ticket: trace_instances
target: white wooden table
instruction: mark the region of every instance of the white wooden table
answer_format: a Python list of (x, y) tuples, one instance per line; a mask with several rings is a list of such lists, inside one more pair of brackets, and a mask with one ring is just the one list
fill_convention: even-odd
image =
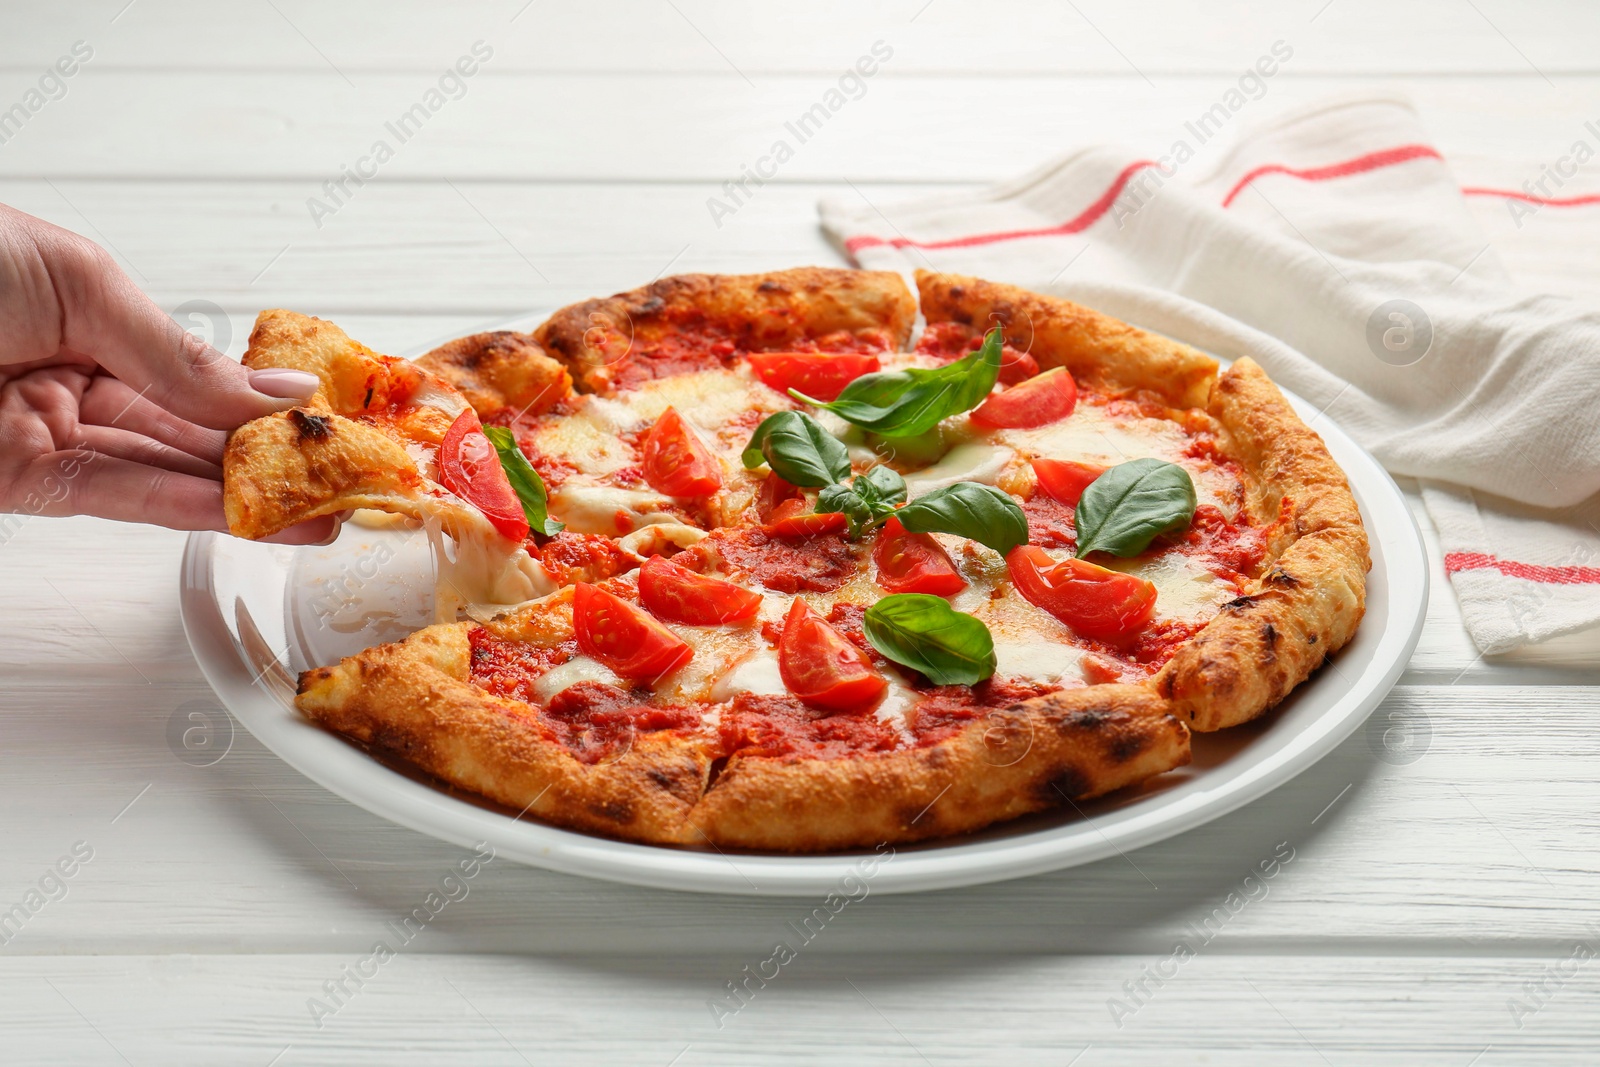
[[(709, 1008), (812, 904), (633, 890), (495, 862), (374, 977), (351, 981), (390, 922), (418, 906), (462, 851), (376, 819), (309, 783), (240, 730), (220, 762), (194, 767), (168, 739), (172, 719), (215, 705), (184, 643), (175, 606), (181, 534), (93, 521), (30, 519), (0, 547), (0, 909), (40, 892), (41, 906), (0, 945), (0, 1061), (83, 1064), (998, 1062), (1052, 1064), (1507, 1064), (1600, 1062), (1600, 837), (1600, 641), (1591, 634), (1489, 660), (1470, 647), (1439, 565), (1421, 649), (1371, 726), (1288, 787), (1204, 828), (1122, 859), (989, 888), (863, 900), (842, 914), (738, 1014), (718, 1026)], [(1497, 0), (1226, 5), (1003, 2), (818, 0), (769, 15), (729, 0), (444, 5), (102, 0), (0, 6), (0, 111), (82, 40), (94, 54), (0, 149), (0, 199), (100, 240), (168, 310), (207, 300), (225, 312), (198, 319), (238, 354), (255, 311), (278, 305), (330, 317), (376, 348), (402, 352), (527, 311), (632, 286), (668, 270), (740, 271), (842, 261), (818, 234), (813, 203), (825, 193), (882, 199), (1007, 177), (1073, 145), (1106, 139), (1159, 148), (1277, 39), (1295, 49), (1254, 115), (1377, 81), (1411, 93), (1448, 157), (1501, 156), (1536, 174), (1600, 108), (1600, 8)], [(879, 40), (894, 51), (863, 92), (732, 216), (714, 221), (705, 204)], [(479, 40), (491, 53), (363, 185), (332, 202), (322, 183), (339, 178)], [(1225, 905), (1249, 869), (1284, 848), (1294, 859), (1235, 913)], [(1530, 245), (1506, 254), (1523, 276), (1561, 288), (1573, 277)], [(1215, 935), (1179, 967), (1173, 945), (1221, 907)]]

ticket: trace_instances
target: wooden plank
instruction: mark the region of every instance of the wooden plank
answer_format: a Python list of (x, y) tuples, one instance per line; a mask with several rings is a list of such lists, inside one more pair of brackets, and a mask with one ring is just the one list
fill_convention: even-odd
[[(328, 73), (95, 69), (91, 62), (64, 98), (45, 104), (0, 151), (0, 177), (233, 178), (292, 178), (305, 184), (297, 205), (346, 168), (361, 165), (381, 183), (403, 178), (673, 181), (701, 183), (704, 197), (787, 142), (792, 157), (773, 157), (768, 170), (783, 180), (986, 181), (1021, 172), (1072, 147), (1101, 142), (1129, 143), (1147, 152), (1166, 150), (1235, 84), (1227, 75), (1173, 76), (1149, 83), (1136, 76), (1076, 80), (1047, 76), (883, 76), (866, 83), (858, 100), (845, 99), (805, 130), (795, 124), (814, 107), (823, 107), (834, 82), (815, 75), (772, 74), (749, 85), (733, 76), (616, 74), (604, 78), (482, 70), (463, 93), (400, 134), (390, 128), (434, 86), (420, 74), (371, 73), (355, 89)], [(1581, 132), (1600, 79), (1590, 76), (1529, 74), (1490, 79), (1454, 75), (1418, 79), (1408, 84), (1435, 144), (1447, 153), (1471, 149), (1493, 135), (1500, 153), (1535, 160), (1558, 156)], [(1350, 91), (1346, 79), (1283, 72), (1235, 116), (1227, 136), (1210, 138), (1190, 165), (1199, 173), (1236, 131), (1292, 107)], [(394, 155), (380, 164), (373, 152), (381, 140)]]
[[(1237, 952), (1327, 952), (1354, 945), (1385, 952), (1495, 953), (1533, 945), (1550, 950), (1600, 920), (1600, 829), (1592, 771), (1600, 746), (1592, 721), (1600, 689), (1458, 686), (1396, 689), (1368, 727), (1293, 783), (1227, 817), (1124, 857), (997, 886), (898, 897), (870, 892), (850, 909), (847, 935), (817, 940), (817, 953), (948, 951), (1154, 953), (1240, 892), (1257, 898), (1221, 925), (1217, 943)], [(19, 899), (76, 841), (87, 841), (95, 856), (71, 881), (68, 898), (42, 908), (5, 946), (5, 954), (355, 951), (413, 909), (467, 853), (369, 815), (312, 784), (238, 729), (225, 756), (210, 767), (184, 762), (168, 736), (174, 719), (217, 707), (196, 675), (183, 682), (85, 684), (116, 669), (72, 664), (17, 677), (0, 706), (0, 805), (13, 829), (0, 863), (0, 911)], [(609, 885), (501, 862), (485, 866), (464, 898), (429, 927), (429, 951), (588, 953), (744, 952), (809, 914), (820, 901), (712, 897)], [(1287, 854), (1276, 875), (1258, 887), (1245, 877)]]
[[(364, 315), (362, 340), (401, 351), (433, 341), (451, 330), (469, 331), (519, 315), (643, 284), (664, 272), (764, 270), (806, 264), (845, 265), (843, 257), (824, 240), (815, 218), (819, 196), (851, 192), (847, 184), (770, 186), (719, 225), (706, 209), (707, 190), (681, 184), (618, 185), (382, 182), (317, 229), (304, 208), (307, 187), (292, 182), (166, 183), (0, 181), (0, 200), (97, 240), (115, 254), (133, 279), (170, 311), (192, 300), (208, 300), (226, 309), (232, 352), (241, 353), (256, 311), (275, 305), (336, 318), (353, 332)], [(871, 195), (898, 199), (918, 193), (915, 186), (889, 185)]]
[[(953, 957), (939, 955), (818, 957), (806, 949), (752, 991), (742, 1010), (718, 1017), (707, 1005), (768, 958), (773, 946), (762, 941), (735, 955), (642, 959), (635, 956), (550, 959), (400, 953), (382, 964), (364, 963), (372, 946), (348, 954), (253, 957), (139, 957), (0, 960), (9, 1055), (25, 1063), (300, 1064), (526, 1064), (530, 1063), (773, 1064), (860, 1062), (925, 1065), (994, 1062), (1083, 1067), (1210, 1062), (1242, 1065), (1413, 1064), (1592, 1064), (1600, 967), (1587, 956), (1568, 963), (1574, 948), (1499, 958), (1227, 954), (1205, 947), (1179, 964), (1161, 956)], [(1511, 1005), (1530, 1000), (1523, 984), (1543, 980), (1547, 991), (1537, 1008), (1514, 1016)], [(364, 965), (369, 976), (357, 987), (344, 970)], [(1144, 975), (1148, 966), (1172, 974), (1158, 985)], [(323, 991), (331, 981), (344, 981), (348, 995)], [(1138, 1004), (1113, 1020), (1112, 1005)], [(1126, 992), (1138, 980), (1149, 993)]]
[(1090, 0), (1065, 5), (1036, 0), (1004, 0), (979, 6), (921, 0), (819, 0), (801, 9), (752, 9), (731, 0), (677, 0), (673, 5), (608, 2), (561, 5), (508, 0), (490, 5), (434, 6), (420, 1), (323, 5), (294, 0), (230, 9), (225, 20), (198, 0), (146, 2), (123, 12), (124, 0), (68, 9), (34, 8), (9, 15), (6, 65), (24, 71), (49, 62), (75, 38), (94, 42), (99, 64), (156, 69), (295, 69), (339, 81), (376, 71), (441, 69), (476, 38), (489, 40), (505, 68), (596, 74), (646, 70), (757, 77), (774, 72), (836, 73), (880, 37), (894, 47), (896, 69), (954, 73), (1048, 73), (1077, 77), (1140, 72), (1153, 79), (1179, 72), (1241, 70), (1276, 38), (1292, 42), (1302, 69), (1340, 74), (1470, 72), (1491, 74), (1596, 70), (1595, 58), (1585, 46), (1600, 30), (1595, 11), (1550, 0), (1516, 5), (1494, 0), (1473, 7), (1436, 0), (1399, 6), (1368, 0), (1342, 0), (1328, 8), (1251, 3), (1220, 11), (1204, 5), (1164, 5), (1158, 18), (1142, 7)]

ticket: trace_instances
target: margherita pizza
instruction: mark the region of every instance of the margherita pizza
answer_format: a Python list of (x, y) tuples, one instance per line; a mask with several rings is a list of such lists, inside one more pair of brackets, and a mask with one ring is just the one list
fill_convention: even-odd
[(465, 337), (412, 362), (371, 353), (329, 323), (277, 310), (261, 315), (245, 363), (315, 371), (324, 387), (307, 405), (249, 423), (231, 437), (224, 464), (230, 526), (254, 538), (314, 516), (361, 507), (415, 516), (447, 534), (435, 626), (301, 675), (297, 705), (306, 716), (375, 751), (552, 824), (649, 843), (812, 852), (950, 835), (1139, 784), (1189, 761), (1190, 730), (1218, 730), (1261, 716), (1352, 637), (1363, 613), (1368, 552), (1358, 510), (1340, 468), (1257, 365), (1243, 358), (1224, 372), (1204, 353), (1068, 302), (977, 279), (918, 273), (923, 330), (912, 342), (919, 304), (897, 274), (811, 268), (753, 276), (682, 276), (559, 311), (533, 333)]

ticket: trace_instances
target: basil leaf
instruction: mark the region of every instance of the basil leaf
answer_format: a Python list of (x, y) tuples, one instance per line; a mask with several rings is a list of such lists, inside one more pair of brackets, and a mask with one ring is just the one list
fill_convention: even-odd
[(1140, 555), (1158, 535), (1187, 528), (1193, 520), (1197, 497), (1191, 477), (1181, 466), (1151, 457), (1118, 464), (1095, 479), (1084, 491), (1073, 516), (1078, 538), (1076, 554), (1080, 558), (1092, 551), (1106, 551), (1120, 558)]
[(502, 468), (519, 499), (531, 530), (551, 537), (564, 529), (564, 524), (548, 518), (546, 489), (540, 476), (517, 445), (512, 431), (505, 427), (489, 426), (482, 430), (497, 452)]
[(907, 494), (906, 484), (902, 476), (891, 468), (880, 465), (870, 469), (853, 479), (854, 492), (872, 505), (890, 508), (905, 501)]
[(974, 408), (984, 400), (995, 385), (1001, 361), (1002, 333), (998, 327), (989, 332), (981, 349), (940, 368), (914, 368), (869, 374), (851, 381), (833, 402), (821, 402), (792, 389), (788, 393), (802, 402), (823, 408), (881, 437), (898, 438), (922, 435), (937, 426), (943, 419)]
[(1029, 541), (1027, 517), (1014, 499), (998, 488), (973, 482), (959, 482), (929, 492), (896, 511), (895, 516), (908, 531), (952, 534), (977, 541), (1004, 555), (1014, 548)]
[(824, 487), (819, 494), (815, 512), (841, 512), (849, 519), (852, 537), (859, 537), (864, 530), (875, 527), (895, 511), (896, 505), (905, 500), (906, 490), (904, 479), (892, 469), (880, 466), (856, 476), (849, 486), (839, 483)]
[(753, 469), (765, 461), (783, 480), (800, 487), (823, 487), (842, 480), (850, 475), (850, 461), (846, 447), (810, 416), (798, 411), (783, 411), (771, 415), (758, 426), (741, 457), (745, 468)]
[(955, 610), (943, 597), (913, 593), (887, 595), (868, 608), (863, 617), (864, 634), (875, 649), (892, 661), (920, 672), (936, 685), (973, 685), (990, 677), (997, 667), (993, 638), (983, 621)]
[(851, 537), (858, 537), (865, 527), (872, 523), (874, 517), (871, 506), (847, 485), (837, 483), (823, 488), (817, 498), (815, 513), (840, 512), (849, 519)]

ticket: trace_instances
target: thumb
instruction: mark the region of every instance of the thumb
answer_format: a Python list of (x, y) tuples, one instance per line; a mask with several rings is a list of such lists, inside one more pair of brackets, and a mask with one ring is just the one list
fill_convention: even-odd
[(60, 301), (64, 348), (92, 359), (157, 405), (190, 422), (214, 429), (231, 429), (253, 419), (291, 407), (310, 398), (320, 384), (315, 374), (279, 369), (251, 372), (180, 326), (154, 304), (99, 246), (62, 231), (35, 237)]

